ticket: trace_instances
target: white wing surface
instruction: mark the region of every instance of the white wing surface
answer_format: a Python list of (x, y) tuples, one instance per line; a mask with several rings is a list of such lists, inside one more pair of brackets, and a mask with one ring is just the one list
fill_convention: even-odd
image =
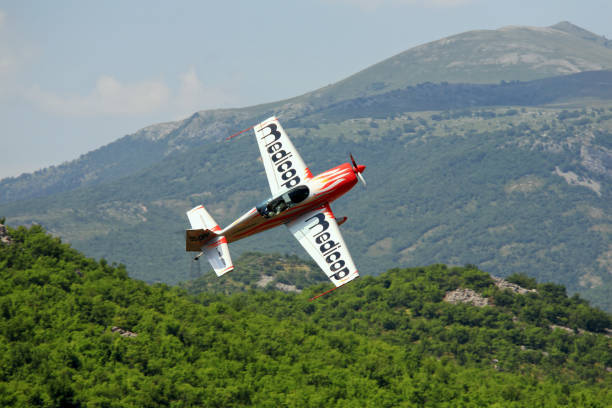
[(287, 223), (288, 228), (324, 272), (337, 287), (349, 282), (359, 276), (358, 272), (343, 239), (335, 218), (329, 206), (329, 204), (309, 212)]
[(255, 125), (254, 129), (260, 152), (272, 194), (275, 196), (283, 193), (295, 186), (312, 177), (312, 175), (279, 122), (274, 116), (265, 121)]

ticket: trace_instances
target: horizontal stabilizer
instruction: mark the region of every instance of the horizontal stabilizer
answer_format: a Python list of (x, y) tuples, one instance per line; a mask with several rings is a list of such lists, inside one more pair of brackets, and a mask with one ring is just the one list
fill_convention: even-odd
[(206, 229), (217, 232), (221, 230), (218, 224), (214, 220), (211, 215), (207, 212), (203, 205), (201, 205), (194, 208), (187, 212), (187, 215), (191, 225), (192, 229)]

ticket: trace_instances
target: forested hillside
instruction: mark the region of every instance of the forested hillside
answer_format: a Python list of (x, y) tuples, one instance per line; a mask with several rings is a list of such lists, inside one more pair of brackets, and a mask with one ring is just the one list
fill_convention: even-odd
[(597, 101), (612, 101), (612, 71), (593, 71), (570, 75), (523, 82), (519, 81), (502, 82), (497, 84), (444, 83), (423, 83), (375, 95), (356, 98), (332, 104), (323, 108), (318, 112), (314, 111), (298, 120), (315, 119), (324, 122), (333, 122), (362, 117), (383, 118), (408, 112), (429, 111), (441, 111), (469, 109), (473, 107), (518, 106), (538, 106), (562, 103), (576, 105)]
[[(513, 276), (514, 281), (536, 290), (523, 295), (497, 288), (489, 275), (470, 266), (460, 267), (434, 266), (391, 270), (378, 277), (364, 277), (316, 301), (308, 302), (308, 297), (327, 288), (329, 283), (308, 288), (301, 294), (253, 290), (229, 296), (205, 293), (190, 298), (183, 290), (160, 284), (150, 285), (128, 278), (124, 266), (89, 259), (37, 227), (10, 229), (0, 244), (0, 406), (104, 407), (109, 406), (200, 406), (215, 407), (238, 406), (451, 406), (608, 407), (612, 401), (612, 365), (611, 338), (605, 334), (611, 316), (591, 307), (576, 295), (568, 298), (562, 285), (537, 283), (524, 275)], [(490, 299), (491, 304), (483, 307), (443, 302), (446, 292), (459, 288), (470, 289)]]

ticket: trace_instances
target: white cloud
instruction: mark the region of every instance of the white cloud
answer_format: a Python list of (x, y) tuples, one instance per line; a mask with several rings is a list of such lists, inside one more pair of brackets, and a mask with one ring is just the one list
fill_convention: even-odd
[(65, 115), (84, 116), (109, 115), (134, 115), (153, 112), (167, 105), (169, 98), (169, 90), (165, 83), (158, 81), (145, 81), (132, 84), (123, 84), (112, 76), (104, 75), (98, 78), (95, 88), (87, 95), (59, 95), (55, 93), (43, 90), (38, 87), (33, 87), (26, 92), (26, 97), (44, 110)]
[(19, 63), (19, 57), (21, 57), (16, 51), (15, 45), (10, 43), (6, 36), (4, 29), (4, 24), (6, 20), (6, 14), (0, 9), (0, 99), (5, 95), (9, 94), (9, 88), (14, 88), (13, 79), (13, 75), (17, 70)]
[(181, 117), (189, 115), (198, 110), (228, 106), (232, 98), (228, 97), (228, 92), (215, 88), (207, 88), (199, 78), (193, 66), (179, 77), (179, 88), (173, 92), (164, 81), (145, 81), (134, 83), (123, 83), (110, 75), (103, 75), (99, 77), (93, 90), (86, 95), (64, 95), (44, 90), (36, 86), (32, 87), (25, 93), (26, 99), (45, 111), (68, 116), (98, 116), (102, 115), (121, 116), (131, 116), (154, 113), (158, 113), (173, 117)]
[(192, 66), (184, 73), (180, 75), (180, 85), (179, 89), (171, 103), (173, 108), (179, 116), (184, 116), (189, 115), (196, 111), (206, 109), (227, 107), (236, 101), (235, 99), (227, 89), (223, 89), (216, 87), (208, 87), (201, 81), (196, 72), (195, 67)]
[(5, 55), (0, 55), (0, 77), (8, 73), (13, 71), (16, 65), (16, 61), (14, 56), (5, 54), (4, 53), (1, 47), (0, 48), (0, 53), (4, 54)]
[(197, 74), (194, 67), (190, 67), (188, 71), (180, 75), (180, 87), (174, 102), (181, 115), (192, 113), (197, 110), (201, 109), (200, 104), (206, 102), (207, 102), (207, 92), (203, 84)]
[[(14, 58), (11, 54), (8, 48), (4, 44), (5, 41), (2, 41), (2, 37), (0, 37), (0, 77), (5, 74), (11, 70), (15, 63)], [(0, 9), (0, 29), (2, 29), (6, 18), (6, 14)]]

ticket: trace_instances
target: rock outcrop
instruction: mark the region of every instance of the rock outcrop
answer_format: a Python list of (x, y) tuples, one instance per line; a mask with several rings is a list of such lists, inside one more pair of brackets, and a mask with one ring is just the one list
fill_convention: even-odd
[(533, 293), (537, 293), (537, 289), (527, 289), (498, 277), (492, 276), (492, 278), (495, 282), (495, 285), (502, 290), (506, 289), (510, 290), (515, 293), (522, 294)]
[(111, 328), (111, 332), (120, 334), (123, 337), (136, 337), (139, 335), (138, 334), (121, 328), (116, 326), (112, 326)]
[(6, 226), (2, 224), (0, 224), (0, 242), (4, 244), (10, 244), (13, 242), (8, 234), (8, 232)]
[[(447, 292), (443, 300), (449, 303), (457, 304), (458, 303), (466, 303), (481, 307), (489, 305), (493, 305), (492, 301), (471, 289), (465, 288), (459, 288), (455, 290)], [(534, 289), (527, 289), (498, 277), (491, 276), (497, 287), (503, 290), (510, 290), (515, 293), (521, 294), (534, 293), (538, 292)]]
[(447, 292), (443, 300), (447, 302), (455, 304), (460, 303), (468, 303), (480, 307), (486, 306), (491, 304), (488, 298), (486, 298), (471, 289), (463, 288), (459, 288), (455, 290)]

